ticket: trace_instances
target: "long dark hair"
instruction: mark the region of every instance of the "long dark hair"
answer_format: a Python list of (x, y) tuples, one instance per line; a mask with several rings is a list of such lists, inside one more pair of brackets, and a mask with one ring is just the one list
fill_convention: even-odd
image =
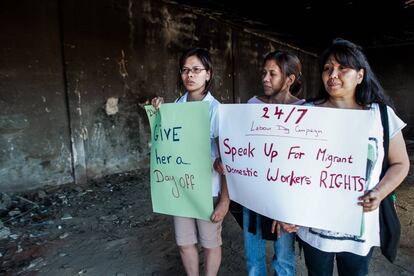
[(201, 62), (206, 70), (210, 72), (210, 78), (207, 82), (206, 80), (205, 88), (203, 92), (205, 94), (211, 90), (213, 85), (213, 76), (214, 78), (213, 66), (210, 55), (208, 51), (204, 49), (196, 47), (186, 49), (182, 54), (179, 60), (179, 64), (177, 82), (177, 86), (180, 91), (183, 91), (185, 88), (182, 80), (180, 71), (184, 65), (187, 58), (191, 56), (196, 56)]
[[(339, 38), (335, 38), (330, 47), (325, 50), (320, 57), (319, 62), (319, 69), (321, 74), (322, 74), (324, 66), (329, 57), (333, 56), (339, 64), (347, 68), (351, 68), (357, 71), (361, 69), (365, 70), (362, 82), (356, 86), (356, 91), (355, 96), (357, 104), (361, 106), (368, 106), (374, 103), (383, 103), (391, 106), (391, 102), (388, 96), (386, 96), (382, 87), (370, 66), (364, 53), (363, 52), (361, 47), (347, 40)], [(329, 96), (323, 84), (322, 84), (317, 97), (313, 101), (321, 102), (322, 103), (328, 100)]]
[(286, 51), (277, 50), (269, 53), (264, 56), (263, 67), (267, 61), (272, 60), (276, 62), (280, 69), (282, 73), (283, 77), (283, 83), (287, 77), (293, 74), (295, 76), (295, 80), (290, 87), (290, 92), (293, 94), (298, 94), (302, 87), (302, 72), (301, 74), (302, 67), (301, 63), (298, 57), (294, 54), (290, 52)]

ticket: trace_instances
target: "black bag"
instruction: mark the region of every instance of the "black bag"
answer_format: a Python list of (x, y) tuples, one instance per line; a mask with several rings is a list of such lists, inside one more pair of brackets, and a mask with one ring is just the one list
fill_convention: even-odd
[[(394, 202), (394, 191), (384, 198), (380, 204), (379, 211), (379, 219), (381, 252), (392, 264), (396, 257), (399, 244), (400, 240), (401, 228), (400, 222), (397, 214)], [(382, 169), (381, 174), (381, 179), (385, 174), (388, 167), (389, 133), (388, 116), (387, 109), (386, 105), (380, 104), (381, 119), (384, 131), (384, 157)]]

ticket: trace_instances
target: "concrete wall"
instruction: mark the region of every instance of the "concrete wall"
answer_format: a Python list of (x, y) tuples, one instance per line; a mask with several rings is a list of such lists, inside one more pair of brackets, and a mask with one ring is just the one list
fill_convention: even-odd
[(61, 44), (59, 37), (59, 22), (57, 1), (44, 1), (40, 4), (34, 1), (2, 1), (0, 5), (0, 191), (15, 189), (29, 189), (44, 185), (69, 182), (73, 180), (72, 171), (70, 141), (68, 118), (62, 61)]
[(405, 46), (400, 46), (372, 49), (366, 49), (367, 57), (373, 69), (388, 95), (390, 96), (393, 101), (397, 115), (407, 123), (407, 126), (402, 130), (405, 138), (414, 139), (414, 110), (413, 106), (414, 96), (414, 45), (407, 45)]
[[(57, 185), (70, 182), (84, 183), (88, 179), (114, 173), (128, 171), (144, 165), (149, 155), (149, 128), (143, 105), (155, 95), (162, 95), (170, 102), (181, 93), (176, 89), (177, 61), (181, 51), (190, 46), (198, 46), (206, 48), (211, 52), (216, 72), (214, 95), (222, 102), (244, 102), (253, 95), (261, 92), (260, 77), (261, 60), (264, 54), (270, 50), (289, 47), (270, 38), (261, 36), (207, 15), (203, 12), (174, 4), (160, 1), (94, 0), (85, 1), (75, 0), (9, 1), (0, 2), (0, 191), (25, 190), (48, 185)], [(315, 90), (315, 56), (293, 48), (304, 62), (305, 94)], [(106, 107), (107, 99), (115, 99), (116, 106)]]
[(241, 103), (245, 103), (248, 99), (254, 95), (260, 95), (262, 92), (261, 76), (264, 54), (270, 51), (279, 50), (288, 50), (294, 53), (300, 58), (302, 65), (303, 87), (298, 97), (306, 98), (316, 93), (319, 86), (319, 77), (318, 72), (317, 59), (315, 55), (282, 43), (267, 37), (260, 36), (260, 34), (243, 30), (234, 30), (233, 38), (234, 52), (234, 86), (235, 94), (234, 102)]

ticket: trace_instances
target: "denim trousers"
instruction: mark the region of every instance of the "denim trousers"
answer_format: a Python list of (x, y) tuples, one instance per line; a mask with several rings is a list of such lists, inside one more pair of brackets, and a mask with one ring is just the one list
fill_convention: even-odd
[(305, 261), (309, 276), (332, 276), (333, 274), (334, 259), (336, 258), (338, 274), (340, 276), (346, 276), (350, 275), (355, 276), (363, 276), (368, 275), (368, 270), (369, 262), (371, 258), (373, 250), (371, 249), (367, 256), (362, 256), (355, 254), (347, 252), (334, 253), (326, 252), (320, 250), (315, 248), (303, 241), (300, 241), (304, 251)]
[[(249, 225), (249, 209), (243, 207), (243, 221), (244, 243), (244, 249), (248, 274), (250, 276), (267, 276), (266, 261), (266, 249), (265, 245), (266, 241), (262, 237), (261, 221), (260, 216), (257, 216), (256, 221), (256, 234), (251, 233), (248, 231)], [(294, 242), (294, 234), (291, 234), (284, 232), (278, 240), (273, 242), (274, 254), (272, 262), (272, 266), (275, 272), (274, 274), (279, 276), (286, 275), (292, 276), (295, 275), (295, 265)]]

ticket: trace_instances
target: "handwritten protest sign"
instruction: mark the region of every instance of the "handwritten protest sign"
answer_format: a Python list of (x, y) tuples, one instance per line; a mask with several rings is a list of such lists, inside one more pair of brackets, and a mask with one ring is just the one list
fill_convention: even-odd
[(151, 129), (151, 159), (150, 163), (151, 177), (151, 192), (153, 211), (165, 214), (209, 220), (213, 210), (212, 195), (212, 182), (209, 114), (207, 101), (181, 104), (163, 104), (157, 111), (151, 106), (145, 106)]
[(368, 145), (369, 112), (360, 110), (349, 110), (287, 105), (237, 104), (229, 105), (221, 104), (220, 109), (220, 145), (221, 155), (226, 171), (226, 176), (231, 199), (256, 212), (278, 220), (299, 225), (357, 235), (361, 235), (362, 207), (357, 205), (357, 198), (364, 193)]

